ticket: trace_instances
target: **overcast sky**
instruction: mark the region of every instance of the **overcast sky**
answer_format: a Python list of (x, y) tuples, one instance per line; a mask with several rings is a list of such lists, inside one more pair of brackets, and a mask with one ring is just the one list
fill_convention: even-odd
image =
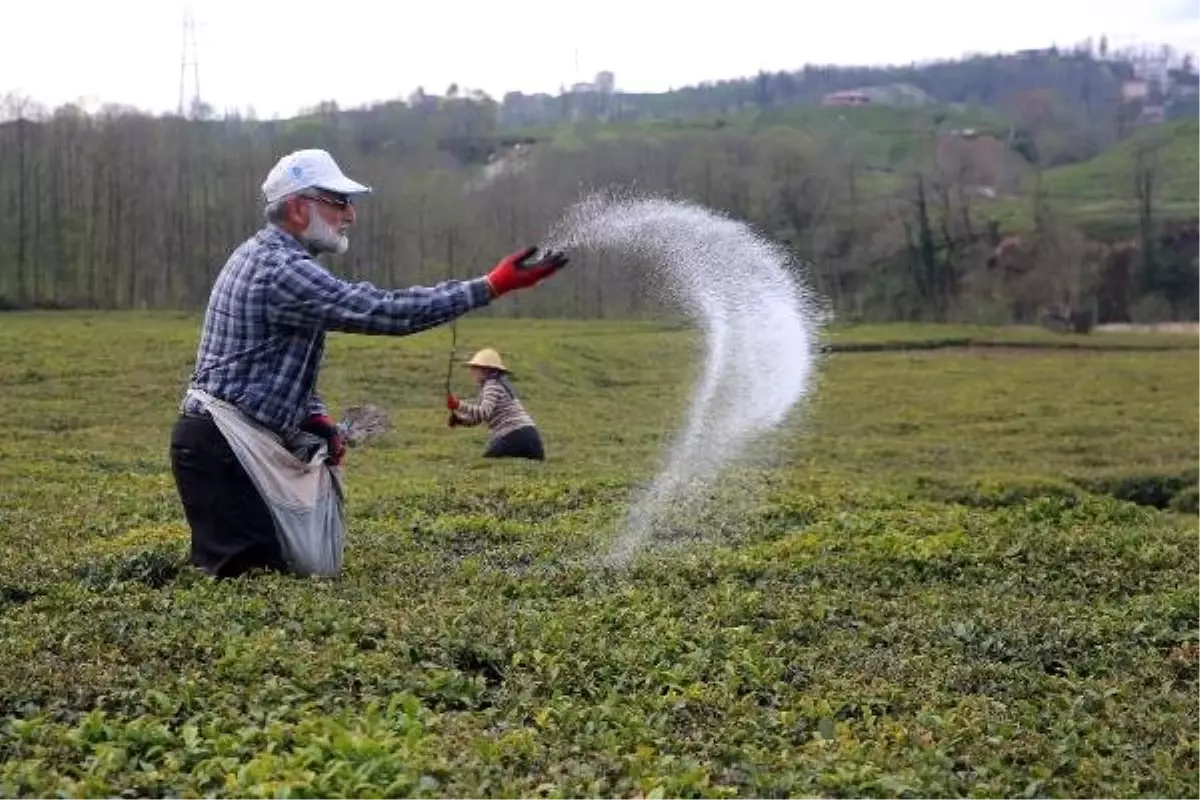
[(418, 86), (440, 94), (452, 82), (500, 97), (508, 90), (552, 92), (603, 69), (614, 71), (618, 90), (657, 91), (703, 81), (799, 67), (806, 63), (885, 64), (1072, 43), (1107, 33), (1111, 45), (1165, 43), (1195, 54), (1200, 47), (1200, 16), (1196, 0), (1013, 0), (999, 4), (956, 0), (739, 0), (702, 6), (693, 0), (625, 0), (494, 2), (475, 0), (200, 0), (9, 0), (0, 63), (0, 95), (15, 91), (50, 107), (69, 102), (129, 104), (153, 112), (174, 110), (178, 104), (185, 7), (195, 16), (201, 97), (219, 111), (252, 108), (261, 118), (290, 114), (328, 98), (345, 107), (406, 96)]

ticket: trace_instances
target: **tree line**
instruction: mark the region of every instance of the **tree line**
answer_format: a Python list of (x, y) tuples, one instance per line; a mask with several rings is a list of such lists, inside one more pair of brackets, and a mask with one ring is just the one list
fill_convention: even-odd
[[(478, 275), (503, 254), (544, 236), (564, 211), (590, 189), (618, 186), (695, 201), (741, 220), (789, 247), (795, 265), (843, 318), (1013, 321), (1030, 323), (1051, 314), (1087, 312), (1095, 320), (1195, 318), (1195, 221), (1162, 219), (1156, 203), (1163, 175), (1149, 149), (1129, 177), (1128, 199), (1138, 205), (1138, 228), (1123, 242), (1093, 242), (1033, 191), (1033, 229), (1014, 237), (987, 212), (978, 189), (1025, 174), (1040, 179), (1052, 133), (1045, 104), (1018, 110), (1012, 141), (974, 140), (930, 130), (928, 154), (885, 176), (845, 144), (778, 125), (754, 130), (717, 126), (688, 126), (658, 131), (583, 129), (555, 142), (513, 137), (500, 124), (499, 109), (487, 97), (466, 96), (342, 113), (330, 105), (296, 120), (187, 119), (112, 108), (89, 114), (71, 105), (39, 114), (9, 97), (0, 134), (0, 305), (10, 308), (200, 308), (229, 251), (263, 222), (259, 185), (275, 159), (292, 148), (329, 148), (347, 172), (373, 185), (375, 193), (363, 201), (350, 252), (330, 266), (345, 277), (392, 288)], [(506, 315), (620, 317), (658, 311), (639, 264), (612, 254), (582, 253), (567, 272), (541, 290), (486, 312)]]

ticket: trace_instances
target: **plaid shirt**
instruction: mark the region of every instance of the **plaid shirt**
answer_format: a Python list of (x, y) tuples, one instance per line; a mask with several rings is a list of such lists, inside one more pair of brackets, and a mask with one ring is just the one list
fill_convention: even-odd
[[(211, 292), (191, 385), (233, 404), (253, 419), (280, 434), (291, 432), (309, 415), (328, 412), (316, 392), (317, 375), (324, 348), (326, 330), (379, 335), (407, 335), (438, 325), (491, 302), (490, 289), (482, 278), (469, 281), (445, 281), (431, 288), (417, 287), (389, 292), (367, 283), (347, 283), (320, 266), (301, 242), (277, 226), (268, 224), (234, 250), (218, 276)], [(200, 405), (185, 398), (180, 408), (185, 412), (201, 413)]]

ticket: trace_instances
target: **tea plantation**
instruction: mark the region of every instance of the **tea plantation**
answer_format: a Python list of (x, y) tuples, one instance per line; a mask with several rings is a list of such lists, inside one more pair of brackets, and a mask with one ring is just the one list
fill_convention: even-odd
[[(443, 329), (404, 339), (331, 335), (320, 389), (334, 409), (369, 401), (389, 411), (392, 430), (348, 455), (348, 541), (344, 575), (328, 581), (265, 574), (216, 583), (187, 566), (188, 535), (167, 463), (167, 437), (196, 348), (199, 318), (181, 315), (38, 313), (0, 315), (0, 384), (6, 432), (0, 440), (0, 796), (681, 796), (1198, 796), (1197, 336), (1101, 333), (1074, 337), (1033, 330), (902, 326), (831, 329), (810, 401), (770, 444), (713, 490), (712, 502), (618, 569), (599, 561), (637, 490), (651, 480), (684, 412), (703, 343), (693, 332), (669, 325), (462, 319), (458, 355), (489, 345), (499, 348), (548, 444), (545, 464), (484, 461), (484, 431), (447, 429), (442, 396), (450, 334)], [(466, 374), (456, 370), (455, 390), (469, 394)]]

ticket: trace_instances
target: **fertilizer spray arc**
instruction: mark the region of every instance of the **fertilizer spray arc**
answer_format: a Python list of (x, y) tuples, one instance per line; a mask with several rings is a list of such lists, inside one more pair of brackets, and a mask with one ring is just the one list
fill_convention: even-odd
[(665, 298), (677, 305), (703, 329), (706, 347), (702, 373), (691, 392), (686, 417), (649, 489), (632, 505), (609, 560), (620, 565), (651, 539), (669, 516), (697, 515), (706, 501), (706, 492), (731, 465), (782, 423), (808, 392), (816, 364), (820, 301), (804, 282), (798, 267), (781, 247), (752, 231), (747, 225), (696, 204), (659, 197), (599, 192), (573, 205), (552, 230), (545, 247), (564, 250), (603, 250), (636, 257), (651, 268)]
[[(665, 456), (662, 467), (647, 490), (633, 503), (607, 561), (618, 567), (660, 532), (682, 517), (701, 519), (709, 499), (708, 490), (772, 431), (779, 427), (808, 393), (816, 365), (820, 299), (809, 290), (797, 266), (782, 248), (751, 230), (747, 225), (696, 204), (659, 197), (597, 192), (572, 206), (551, 229), (541, 249), (560, 251), (606, 251), (633, 257), (649, 267), (662, 298), (678, 306), (702, 328), (706, 347), (701, 375), (692, 389), (683, 425)], [(449, 395), (457, 342), (457, 326), (452, 322), (446, 390)]]

